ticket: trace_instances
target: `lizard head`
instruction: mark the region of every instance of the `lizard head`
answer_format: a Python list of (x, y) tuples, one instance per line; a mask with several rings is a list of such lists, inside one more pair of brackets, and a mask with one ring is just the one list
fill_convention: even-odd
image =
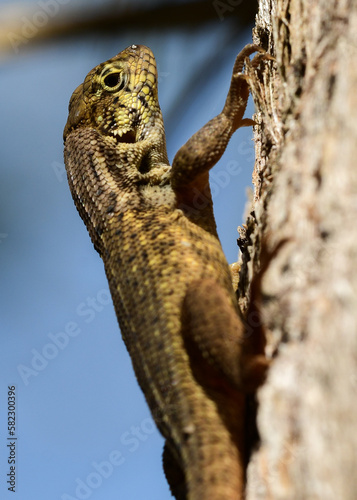
[(119, 142), (128, 143), (134, 143), (145, 139), (148, 135), (153, 136), (155, 132), (160, 136), (164, 135), (163, 121), (158, 101), (157, 84), (157, 72), (155, 59), (151, 50), (143, 45), (131, 45), (116, 56), (104, 63), (100, 64), (90, 71), (83, 82), (73, 93), (69, 105), (69, 115), (64, 131), (64, 140), (72, 130), (83, 127), (89, 127), (97, 129), (101, 134), (113, 137)]

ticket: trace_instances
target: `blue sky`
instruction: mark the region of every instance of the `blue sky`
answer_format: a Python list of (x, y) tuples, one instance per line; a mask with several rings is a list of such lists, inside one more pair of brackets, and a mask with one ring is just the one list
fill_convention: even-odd
[[(222, 22), (218, 19), (198, 30), (153, 32), (149, 29), (103, 38), (98, 35), (46, 43), (33, 49), (20, 46), (18, 53), (2, 63), (0, 85), (1, 114), (0, 227), (1, 278), (0, 325), (1, 344), (0, 365), (0, 498), (6, 500), (15, 497), (7, 490), (6, 475), (9, 471), (7, 439), (7, 386), (16, 385), (16, 500), (61, 500), (77, 499), (110, 500), (126, 499), (167, 500), (171, 498), (161, 467), (162, 439), (154, 426), (145, 402), (136, 382), (128, 355), (121, 339), (101, 259), (94, 250), (84, 225), (74, 207), (64, 173), (62, 133), (66, 121), (68, 102), (72, 92), (91, 68), (133, 43), (150, 45), (156, 57), (159, 69), (159, 94), (166, 127), (168, 151), (170, 161), (181, 145), (201, 126), (221, 110), (225, 100), (235, 56), (245, 44), (251, 41), (250, 30), (239, 33), (239, 27), (228, 19)], [(235, 134), (226, 153), (212, 173), (215, 210), (220, 237), (229, 263), (237, 259), (237, 226), (242, 223), (247, 187), (250, 183), (254, 159), (251, 128), (244, 128)], [(212, 57), (210, 78), (202, 78), (202, 70)], [(251, 103), (245, 116), (252, 116), (253, 110)]]

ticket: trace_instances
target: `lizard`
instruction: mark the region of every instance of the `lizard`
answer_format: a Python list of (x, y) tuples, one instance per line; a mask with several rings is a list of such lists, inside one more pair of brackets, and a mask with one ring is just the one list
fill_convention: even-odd
[(243, 69), (248, 57), (258, 51), (250, 64), (256, 64), (263, 49), (250, 43), (239, 53), (234, 64), (230, 87), (222, 112), (206, 124), (180, 148), (170, 166), (167, 155), (163, 120), (158, 99), (158, 75), (154, 55), (147, 46), (131, 45), (114, 57), (92, 69), (70, 98), (68, 119), (64, 131), (64, 157), (70, 189), (76, 206), (103, 261), (122, 336), (130, 355), (136, 376), (157, 425), (165, 439), (163, 466), (172, 493), (177, 500), (239, 500), (243, 498), (245, 477), (245, 408), (246, 394), (256, 389), (265, 378), (268, 365), (261, 342), (248, 337), (245, 322), (239, 310), (231, 281), (231, 274), (218, 237), (209, 185), (209, 171), (221, 157), (232, 134), (240, 127), (253, 124), (252, 120), (243, 117), (249, 94), (249, 83)]

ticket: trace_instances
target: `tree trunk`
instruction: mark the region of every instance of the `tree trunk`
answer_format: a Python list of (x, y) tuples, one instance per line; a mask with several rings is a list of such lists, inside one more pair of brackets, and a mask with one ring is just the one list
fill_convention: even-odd
[(260, 316), (267, 336), (267, 352), (273, 359), (267, 382), (259, 391), (257, 419), (260, 443), (251, 456), (248, 468), (247, 500), (277, 499), (356, 500), (357, 493), (357, 251), (357, 3), (352, 0), (261, 0), (253, 40), (266, 49), (277, 59), (263, 63), (261, 78), (254, 83), (253, 93), (259, 112), (256, 116), (256, 163), (253, 177), (255, 192), (246, 228), (241, 230), (241, 245), (243, 253), (240, 282), (241, 305), (246, 307), (246, 288), (262, 262), (268, 262), (261, 278)]

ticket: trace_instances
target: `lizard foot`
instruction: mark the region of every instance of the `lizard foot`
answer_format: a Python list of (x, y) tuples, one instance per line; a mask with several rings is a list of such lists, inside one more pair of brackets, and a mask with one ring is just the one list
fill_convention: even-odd
[(241, 365), (242, 381), (242, 386), (244, 387), (244, 391), (248, 393), (255, 392), (257, 388), (264, 384), (266, 379), (268, 370), (272, 362), (263, 355), (246, 355), (248, 356), (243, 356)]

